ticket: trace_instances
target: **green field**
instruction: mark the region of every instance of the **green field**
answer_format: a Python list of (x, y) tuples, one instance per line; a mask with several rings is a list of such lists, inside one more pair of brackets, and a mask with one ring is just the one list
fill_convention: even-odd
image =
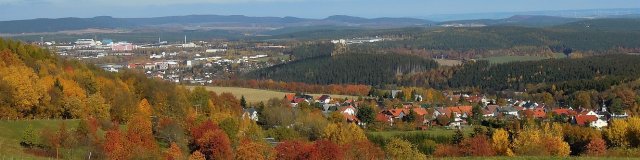
[[(234, 95), (238, 98), (244, 96), (246, 100), (250, 103), (265, 102), (272, 98), (283, 98), (286, 94), (292, 92), (283, 92), (267, 90), (255, 89), (235, 87), (215, 87), (207, 86), (206, 89), (210, 91), (216, 92), (218, 94), (226, 92), (230, 93)], [(357, 98), (356, 96), (336, 95), (331, 95), (332, 98), (343, 98), (347, 97), (351, 99), (352, 98)], [(323, 94), (309, 94), (317, 98)], [(194, 86), (186, 86), (190, 89), (194, 88)]]
[(49, 126), (52, 129), (56, 129), (64, 121), (68, 128), (73, 128), (77, 127), (79, 120), (15, 120), (0, 120), (0, 159), (48, 159), (44, 157), (38, 157), (25, 153), (22, 146), (20, 144), (21, 137), (27, 126), (31, 125), (34, 130), (36, 131), (36, 135), (39, 135), (41, 130)]
[[(495, 57), (491, 57), (481, 58), (478, 60), (486, 60), (493, 64), (497, 64), (513, 62), (533, 61), (537, 61), (546, 59), (550, 59), (550, 57), (530, 56), (499, 56)], [(564, 54), (560, 53), (556, 53), (554, 58), (562, 58), (566, 57)]]

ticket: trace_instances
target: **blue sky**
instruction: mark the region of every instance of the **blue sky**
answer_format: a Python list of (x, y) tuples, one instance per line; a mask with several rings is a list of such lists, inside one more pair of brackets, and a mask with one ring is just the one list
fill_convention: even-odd
[(41, 18), (80, 17), (109, 16), (120, 17), (150, 17), (180, 15), (201, 14), (236, 15), (261, 16), (291, 16), (309, 18), (322, 18), (332, 15), (348, 15), (366, 17), (426, 17), (430, 15), (445, 14), (503, 12), (526, 11), (555, 10), (589, 9), (604, 8), (640, 8), (640, 2), (636, 0), (0, 0), (0, 20), (9, 20)]

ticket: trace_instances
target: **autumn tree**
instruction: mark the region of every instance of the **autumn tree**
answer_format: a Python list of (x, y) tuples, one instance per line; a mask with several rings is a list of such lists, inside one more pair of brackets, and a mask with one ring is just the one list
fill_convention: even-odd
[(127, 151), (126, 144), (127, 143), (124, 135), (117, 129), (119, 127), (115, 127), (115, 129), (106, 132), (105, 137), (105, 141), (103, 147), (103, 149), (108, 159), (115, 160), (130, 159), (130, 155)]
[(165, 159), (168, 160), (180, 160), (184, 159), (183, 154), (182, 156), (182, 151), (179, 146), (175, 143), (171, 143), (170, 147), (169, 148), (165, 153)]
[(249, 139), (242, 139), (240, 142), (238, 147), (236, 151), (236, 159), (239, 160), (269, 160), (275, 158), (275, 152), (268, 144), (264, 142), (256, 141)]
[(209, 119), (198, 126), (191, 129), (192, 140), (191, 144), (194, 151), (198, 151), (205, 155), (209, 159), (229, 159), (233, 158), (233, 154), (230, 141), (226, 133), (216, 125)]
[(382, 159), (385, 155), (383, 150), (375, 144), (367, 140), (358, 142), (354, 143), (348, 144), (347, 145), (343, 147), (348, 149), (345, 152), (345, 158), (347, 159), (360, 160), (365, 160)]
[(195, 151), (189, 156), (188, 160), (206, 160), (205, 155), (198, 151)]
[(363, 130), (353, 123), (347, 123), (349, 124), (341, 123), (335, 123), (333, 124), (329, 124), (324, 130), (323, 135), (322, 133), (322, 138), (330, 141), (340, 145), (353, 143), (356, 142), (360, 141), (367, 140)]
[(396, 138), (392, 138), (386, 145), (385, 147), (385, 151), (387, 155), (388, 158), (393, 159), (426, 159), (426, 155), (422, 154), (414, 145), (409, 142), (408, 141)]
[(603, 132), (605, 139), (611, 148), (612, 147), (619, 147), (624, 148), (629, 146), (629, 142), (627, 138), (628, 132), (628, 128), (629, 124), (624, 120), (617, 119), (613, 119), (609, 124), (607, 128), (603, 130)]
[(315, 141), (312, 147), (309, 159), (324, 160), (329, 160), (344, 159), (344, 155), (343, 151), (340, 147), (340, 146), (330, 141), (324, 140), (317, 140), (319, 141)]
[(476, 157), (477, 156), (493, 156), (497, 153), (493, 150), (491, 143), (485, 135), (480, 135), (465, 139), (459, 144), (459, 145), (463, 154), (463, 155)]
[(302, 141), (284, 141), (276, 146), (275, 149), (277, 153), (277, 158), (275, 159), (288, 160), (293, 160), (310, 159), (310, 154), (312, 149), (313, 149), (312, 145)]
[(606, 153), (607, 149), (606, 147), (606, 143), (603, 139), (598, 137), (591, 140), (586, 146), (586, 148), (585, 155), (592, 156), (602, 156)]
[(155, 140), (152, 129), (152, 121), (151, 123), (152, 110), (151, 106), (147, 100), (143, 98), (140, 102), (137, 108), (137, 112), (127, 124), (127, 133), (126, 135), (127, 139), (127, 143), (131, 146), (128, 149), (137, 155), (144, 156), (153, 156), (157, 151), (158, 147)]
[(514, 154), (510, 146), (509, 136), (508, 132), (503, 129), (496, 129), (493, 134), (492, 137), (492, 146), (496, 152), (497, 155), (506, 156), (514, 156)]

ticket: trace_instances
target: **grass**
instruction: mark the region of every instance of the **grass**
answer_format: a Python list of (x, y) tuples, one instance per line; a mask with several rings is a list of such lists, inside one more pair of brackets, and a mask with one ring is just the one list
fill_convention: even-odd
[[(537, 61), (547, 59), (551, 58), (550, 57), (530, 56), (498, 56), (496, 57), (492, 57), (482, 58), (478, 60), (486, 60), (490, 62), (492, 64), (499, 64), (513, 62), (532, 61)], [(556, 53), (554, 57), (555, 58), (562, 58), (567, 57), (562, 53)]]
[[(387, 138), (404, 135), (411, 134), (428, 134), (434, 136), (452, 136), (456, 133), (454, 129), (447, 129), (440, 127), (432, 127), (432, 128), (422, 131), (423, 130), (407, 131), (391, 131), (371, 132), (367, 132), (367, 134), (369, 134), (377, 136), (381, 136)], [(462, 129), (463, 133), (467, 136), (473, 132), (473, 129), (471, 127), (467, 127)]]
[(48, 126), (52, 129), (56, 129), (60, 124), (62, 124), (64, 121), (68, 128), (73, 128), (77, 127), (79, 120), (13, 120), (0, 120), (0, 159), (50, 159), (43, 157), (38, 157), (25, 153), (22, 146), (20, 145), (20, 141), (23, 133), (30, 124), (35, 131), (38, 136), (40, 131)]
[[(284, 92), (268, 90), (256, 89), (245, 88), (237, 87), (216, 87), (208, 86), (204, 87), (209, 91), (212, 91), (218, 94), (226, 92), (230, 93), (234, 95), (238, 98), (244, 96), (246, 100), (250, 103), (265, 102), (272, 98), (277, 98), (281, 99), (287, 94), (292, 92)], [(332, 98), (357, 98), (356, 96), (336, 95), (331, 95)], [(318, 97), (324, 94), (309, 94), (315, 97)], [(189, 86), (187, 88), (191, 89), (195, 86)]]

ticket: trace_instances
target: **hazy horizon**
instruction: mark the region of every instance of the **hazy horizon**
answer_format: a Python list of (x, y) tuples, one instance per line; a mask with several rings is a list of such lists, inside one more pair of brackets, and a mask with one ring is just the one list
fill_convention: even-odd
[(73, 17), (86, 18), (100, 16), (108, 16), (124, 18), (138, 18), (189, 15), (236, 15), (281, 17), (290, 16), (304, 18), (323, 18), (333, 15), (345, 15), (369, 18), (384, 17), (407, 17), (428, 19), (433, 16), (464, 14), (490, 13), (529, 12), (549, 11), (605, 9), (635, 9), (640, 8), (640, 4), (631, 0), (613, 0), (609, 1), (589, 0), (567, 0), (560, 2), (549, 0), (519, 0), (515, 1), (497, 0), (478, 1), (468, 0), (455, 0), (451, 1), (439, 0), (405, 0), (401, 1), (365, 0), (240, 0), (233, 1), (229, 0), (185, 0), (181, 1), (161, 0), (131, 0), (127, 1), (117, 0), (110, 1), (86, 0), (75, 2), (71, 0), (0, 0), (0, 7), (4, 8), (0, 13), (2, 21), (41, 18), (54, 18)]

